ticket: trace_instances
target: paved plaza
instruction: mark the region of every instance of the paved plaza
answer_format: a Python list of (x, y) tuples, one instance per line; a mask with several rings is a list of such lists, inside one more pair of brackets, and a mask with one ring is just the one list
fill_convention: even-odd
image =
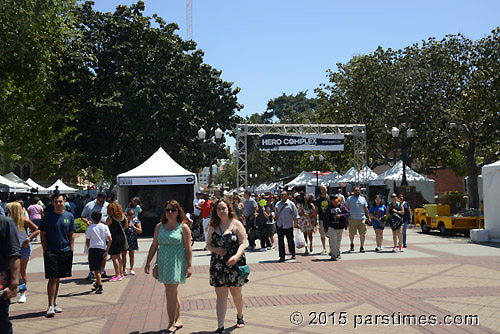
[[(373, 230), (369, 228), (364, 254), (359, 253), (359, 239), (355, 238), (356, 250), (351, 253), (347, 251), (349, 244), (347, 230), (343, 237), (341, 261), (331, 262), (328, 255), (319, 255), (321, 249), (319, 235), (315, 235), (313, 253), (307, 256), (299, 249), (296, 260), (278, 264), (278, 250), (246, 252), (251, 269), (250, 282), (243, 288), (245, 328), (235, 329), (236, 312), (230, 301), (225, 326), (232, 333), (495, 333), (500, 332), (500, 244), (478, 245), (461, 236), (424, 235), (416, 229), (408, 229), (408, 248), (402, 253), (392, 253), (392, 233), (386, 228), (384, 235), (384, 250), (380, 253), (375, 253), (375, 238)], [(91, 283), (85, 279), (89, 269), (83, 252), (84, 234), (77, 234), (72, 278), (62, 280), (57, 301), (64, 311), (50, 319), (44, 318), (47, 302), (41, 246), (36, 243), (28, 268), (29, 287), (26, 304), (17, 303), (17, 298), (13, 300), (10, 311), (15, 333), (157, 333), (168, 324), (163, 286), (142, 270), (151, 239), (140, 239), (140, 250), (136, 255), (136, 276), (127, 276), (122, 282), (105, 282), (103, 295), (91, 293)], [(177, 333), (211, 333), (216, 329), (215, 292), (208, 282), (209, 252), (203, 251), (204, 243), (195, 243), (193, 250), (193, 276), (180, 286), (182, 328)], [(113, 272), (112, 263), (107, 263), (108, 274)]]

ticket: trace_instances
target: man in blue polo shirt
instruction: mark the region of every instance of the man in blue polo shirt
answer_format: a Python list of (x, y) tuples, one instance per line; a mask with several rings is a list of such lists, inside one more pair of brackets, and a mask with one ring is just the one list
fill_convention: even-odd
[(66, 197), (62, 193), (54, 196), (53, 202), (55, 210), (43, 216), (40, 222), (41, 240), (44, 258), (45, 278), (48, 279), (47, 287), (48, 299), (48, 308), (46, 313), (46, 317), (52, 317), (57, 313), (62, 312), (62, 308), (56, 304), (56, 300), (59, 288), (60, 278), (69, 277), (71, 276), (72, 263), (74, 246), (74, 233), (76, 229), (73, 215), (65, 210)]
[(350, 216), (348, 219), (348, 226), (350, 241), (350, 251), (353, 252), (354, 250), (354, 238), (358, 231), (360, 235), (360, 254), (365, 252), (364, 248), (365, 236), (367, 229), (365, 223), (368, 216), (369, 218), (368, 204), (365, 198), (360, 195), (360, 187), (356, 185), (353, 189), (353, 195), (346, 200), (345, 205), (350, 211)]

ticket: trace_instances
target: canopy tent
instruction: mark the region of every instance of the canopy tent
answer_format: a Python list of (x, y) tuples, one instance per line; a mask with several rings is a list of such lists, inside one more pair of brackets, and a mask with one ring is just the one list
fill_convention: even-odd
[(366, 166), (361, 170), (359, 171), (352, 167), (341, 177), (337, 180), (340, 183), (348, 183), (361, 182), (361, 183), (375, 180), (378, 176), (372, 169), (367, 166)]
[(312, 172), (302, 171), (297, 177), (284, 186), (290, 189), (295, 187), (310, 186), (315, 186), (318, 179), (318, 185), (336, 186), (338, 184), (337, 180), (340, 175), (336, 171), (332, 172), (318, 172), (317, 175), (315, 171)]
[(0, 177), (0, 188), (2, 192), (23, 193), (29, 193), (31, 188), (27, 185), (23, 183), (19, 183), (12, 181), (5, 177), (1, 176)]
[[(420, 191), (425, 200), (430, 203), (434, 202), (435, 189), (434, 180), (428, 178), (422, 175), (417, 173), (408, 166), (406, 166), (406, 178), (408, 182), (409, 186), (415, 186), (417, 191)], [(374, 181), (383, 181), (389, 189), (391, 193), (394, 192), (394, 182), (402, 182), (403, 170), (403, 165), (401, 159), (391, 168), (385, 172), (379, 175)]]
[(38, 194), (49, 194), (50, 192), (48, 189), (40, 185), (30, 178), (29, 178), (24, 182), (27, 184), (33, 189), (36, 189)]
[(485, 228), (488, 232), (488, 237), (490, 241), (496, 242), (500, 242), (500, 207), (498, 204), (498, 199), (500, 195), (500, 161), (496, 162), (482, 167), (483, 187), (484, 220)]
[[(326, 185), (330, 187), (338, 186), (339, 184), (338, 179), (342, 176), (336, 171), (332, 171), (334, 172), (329, 172), (319, 173), (318, 176), (318, 181), (319, 185)], [(316, 185), (315, 180), (314, 180), (312, 185)], [(314, 176), (315, 178), (315, 174), (314, 172)]]
[(192, 212), (193, 208), (193, 200), (196, 187), (196, 174), (189, 171), (184, 168), (175, 161), (160, 147), (156, 152), (140, 165), (132, 169), (117, 176), (118, 190), (118, 201), (124, 209), (131, 198), (137, 196), (141, 199), (143, 206), (143, 213), (139, 217), (145, 230), (146, 235), (151, 235), (157, 222), (163, 211), (163, 206), (166, 201), (172, 199), (177, 200), (186, 212)]
[(51, 193), (52, 193), (56, 190), (56, 186), (59, 192), (63, 194), (74, 194), (78, 192), (78, 189), (72, 188), (68, 186), (59, 179), (56, 181), (50, 186), (46, 189)]
[(13, 172), (7, 173), (9, 174), (4, 175), (4, 177), (11, 181), (16, 183), (21, 184), (28, 186), (30, 185), (25, 182), (25, 181), (14, 173)]

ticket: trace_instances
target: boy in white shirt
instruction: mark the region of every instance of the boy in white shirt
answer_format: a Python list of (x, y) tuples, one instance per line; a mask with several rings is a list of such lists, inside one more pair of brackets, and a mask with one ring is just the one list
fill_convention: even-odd
[(91, 216), (93, 224), (88, 227), (85, 234), (86, 236), (86, 243), (89, 250), (88, 260), (90, 271), (94, 271), (96, 281), (92, 290), (96, 290), (96, 294), (102, 294), (103, 291), (101, 274), (103, 259), (108, 256), (108, 252), (112, 242), (111, 234), (107, 225), (101, 223), (101, 219), (102, 215), (100, 211), (93, 211)]

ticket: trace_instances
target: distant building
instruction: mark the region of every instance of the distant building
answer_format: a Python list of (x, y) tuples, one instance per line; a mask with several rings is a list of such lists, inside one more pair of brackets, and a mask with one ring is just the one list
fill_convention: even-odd
[[(197, 174), (199, 184), (205, 187), (208, 186), (209, 183), (210, 167), (204, 167), (201, 172)], [(212, 165), (212, 184), (216, 184), (214, 182), (215, 175), (219, 173), (221, 169), (216, 165)]]

